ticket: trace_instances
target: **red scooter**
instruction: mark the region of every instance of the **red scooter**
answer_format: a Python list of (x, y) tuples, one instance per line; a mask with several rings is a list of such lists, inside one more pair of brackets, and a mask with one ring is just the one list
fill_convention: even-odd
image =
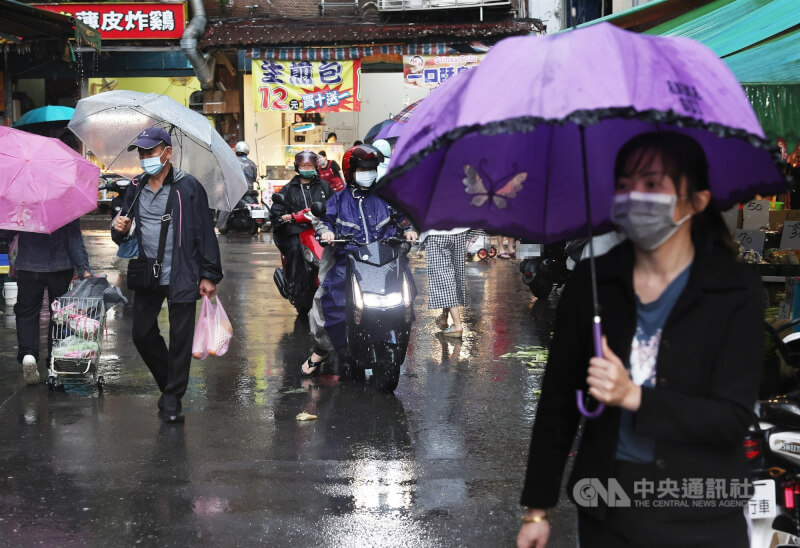
[[(292, 220), (284, 223), (294, 222), (303, 224), (307, 227), (299, 235), (300, 244), (304, 261), (301, 274), (296, 281), (294, 289), (290, 292), (285, 273), (287, 264), (286, 256), (281, 252), (282, 268), (276, 268), (273, 279), (281, 295), (292, 303), (299, 314), (307, 314), (311, 309), (315, 292), (319, 285), (318, 274), (323, 248), (316, 239), (314, 230), (311, 221), (313, 217), (309, 208), (292, 214)], [(282, 196), (275, 194), (272, 201), (281, 200)]]

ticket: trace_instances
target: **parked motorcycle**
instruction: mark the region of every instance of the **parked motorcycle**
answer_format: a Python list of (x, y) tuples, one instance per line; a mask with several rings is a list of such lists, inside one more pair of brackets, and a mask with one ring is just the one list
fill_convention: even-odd
[[(755, 492), (748, 504), (748, 513), (752, 521), (751, 538), (751, 548), (768, 548), (784, 546), (800, 546), (800, 388), (759, 402), (756, 406), (757, 421), (751, 427), (744, 441), (744, 448)], [(781, 340), (775, 329), (766, 324), (767, 334), (788, 366), (796, 370), (800, 369), (800, 333), (793, 333)], [(789, 325), (800, 324), (799, 318), (792, 321)]]
[[(408, 272), (408, 253), (412, 244), (403, 237), (391, 237), (365, 244), (356, 243), (352, 236), (342, 237), (337, 236), (331, 244), (343, 246), (347, 254), (346, 279), (346, 320), (349, 357), (348, 361), (354, 369), (355, 376), (360, 377), (370, 370), (380, 391), (392, 393), (398, 385), (401, 366), (405, 359), (413, 317), (413, 302), (416, 295), (416, 288)], [(314, 203), (311, 210), (318, 217), (325, 214), (324, 204)]]
[[(121, 211), (127, 189), (131, 186), (131, 180), (112, 173), (104, 174), (99, 178), (104, 182), (99, 184), (98, 189), (101, 193), (101, 197), (98, 201), (100, 207), (108, 207), (113, 218)], [(109, 193), (114, 193), (114, 196), (109, 196)]]
[[(318, 273), (323, 250), (315, 235), (311, 222), (314, 218), (309, 207), (299, 212), (292, 214), (292, 220), (283, 223), (305, 223), (308, 227), (300, 233), (299, 237), (303, 258), (305, 263), (301, 279), (297, 280), (293, 291), (289, 291), (289, 286), (285, 275), (287, 263), (287, 258), (281, 252), (281, 259), (282, 267), (275, 270), (273, 279), (281, 295), (292, 303), (299, 314), (307, 314), (313, 304), (314, 295), (319, 285)], [(272, 200), (278, 203), (283, 203), (284, 199), (281, 194), (274, 194)]]
[(544, 246), (540, 257), (524, 259), (519, 266), (523, 281), (528, 286), (534, 296), (538, 299), (547, 299), (555, 288), (559, 288), (565, 284), (571, 271), (569, 267), (569, 258), (578, 263), (582, 251), (588, 240), (583, 238), (565, 243), (548, 244)]
[(254, 235), (264, 226), (267, 220), (269, 213), (266, 207), (259, 200), (260, 196), (258, 191), (254, 190), (248, 190), (228, 216), (223, 226), (218, 225), (219, 233), (226, 234), (232, 230), (238, 232), (245, 232)]

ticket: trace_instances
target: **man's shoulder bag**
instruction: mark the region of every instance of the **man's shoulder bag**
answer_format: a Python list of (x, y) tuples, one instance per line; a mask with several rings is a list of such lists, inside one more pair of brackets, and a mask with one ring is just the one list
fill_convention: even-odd
[[(158, 250), (156, 259), (143, 256), (131, 259), (128, 264), (127, 277), (127, 288), (134, 291), (156, 291), (160, 285), (160, 278), (166, 245), (169, 224), (172, 218), (171, 214), (175, 190), (175, 185), (171, 182), (165, 212), (161, 219), (161, 225)], [(141, 249), (142, 256), (145, 250)]]

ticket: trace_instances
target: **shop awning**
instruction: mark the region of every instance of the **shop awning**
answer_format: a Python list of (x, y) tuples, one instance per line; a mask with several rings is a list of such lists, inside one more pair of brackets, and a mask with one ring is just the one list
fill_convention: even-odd
[(266, 47), (328, 46), (342, 45), (347, 46), (395, 44), (450, 42), (465, 42), (498, 39), (508, 36), (541, 32), (544, 28), (539, 20), (525, 20), (517, 19), (505, 21), (474, 23), (418, 23), (390, 24), (363, 22), (334, 22), (329, 19), (316, 18), (303, 20), (270, 18), (226, 21), (209, 26), (200, 43), (201, 48), (216, 47)]
[[(376, 46), (326, 47), (297, 47), (293, 48), (283, 47), (253, 48), (246, 51), (246, 56), (255, 59), (290, 60), (340, 60), (361, 59), (379, 56), (384, 57), (401, 57), (405, 55), (442, 55), (459, 53), (446, 43), (425, 43), (423, 44), (396, 44)], [(402, 58), (397, 60), (402, 63)]]
[(84, 45), (89, 45), (100, 51), (100, 33), (72, 17), (42, 10), (16, 0), (0, 0), (0, 34), (6, 35), (16, 38), (21, 44), (30, 44), (43, 41), (64, 40), (73, 38), (78, 42)]

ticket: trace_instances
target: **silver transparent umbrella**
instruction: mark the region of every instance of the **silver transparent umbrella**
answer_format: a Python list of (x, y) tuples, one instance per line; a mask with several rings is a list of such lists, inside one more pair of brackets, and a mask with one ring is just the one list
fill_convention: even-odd
[(136, 150), (128, 153), (127, 148), (145, 128), (157, 125), (169, 131), (172, 137), (173, 155), (172, 164), (178, 168), (187, 171), (198, 179), (206, 190), (211, 208), (230, 211), (249, 188), (239, 163), (233, 151), (204, 116), (178, 103), (167, 96), (123, 90), (102, 93), (82, 99), (78, 103), (68, 127), (104, 165), (108, 169), (120, 174), (132, 177), (142, 172)]

